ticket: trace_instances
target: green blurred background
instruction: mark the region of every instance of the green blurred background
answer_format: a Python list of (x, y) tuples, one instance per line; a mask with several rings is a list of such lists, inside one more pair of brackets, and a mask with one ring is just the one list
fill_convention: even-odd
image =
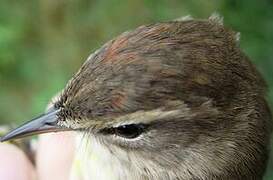
[[(241, 47), (252, 60), (264, 76), (269, 86), (268, 98), (272, 105), (273, 99), (273, 0), (267, 0), (161, 0), (48, 0), (0, 0), (0, 124), (14, 123), (21, 123), (42, 112), (51, 97), (63, 88), (66, 83), (88, 56), (92, 52), (109, 40), (122, 32), (144, 24), (175, 19), (189, 14), (197, 18), (206, 18), (215, 11), (219, 12), (224, 18), (225, 25), (231, 27), (235, 30), (241, 32)], [(271, 162), (265, 180), (273, 179), (273, 167)]]

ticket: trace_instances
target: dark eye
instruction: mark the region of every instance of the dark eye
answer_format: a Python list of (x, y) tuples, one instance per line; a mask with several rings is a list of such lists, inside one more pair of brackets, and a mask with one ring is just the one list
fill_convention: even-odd
[(147, 127), (147, 125), (141, 124), (130, 124), (128, 125), (124, 125), (117, 127), (113, 128), (109, 128), (102, 130), (102, 133), (107, 134), (115, 134), (115, 135), (129, 139), (132, 139), (137, 137), (145, 131)]

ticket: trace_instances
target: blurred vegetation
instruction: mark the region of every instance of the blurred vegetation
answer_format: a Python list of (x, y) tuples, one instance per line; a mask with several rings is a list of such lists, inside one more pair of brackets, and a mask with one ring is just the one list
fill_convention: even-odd
[[(0, 0), (0, 7), (0, 123), (8, 123), (13, 122), (20, 123), (42, 112), (52, 96), (62, 89), (73, 74), (91, 53), (103, 44), (120, 33), (144, 24), (175, 19), (189, 14), (197, 18), (205, 18), (216, 11), (223, 15), (225, 20), (225, 25), (231, 27), (235, 30), (241, 32), (241, 47), (257, 66), (267, 81), (269, 88), (268, 96), (271, 103), (273, 102), (273, 0), (213, 0), (209, 1), (201, 0), (136, 0), (132, 1), (122, 0), (29, 0)], [(266, 179), (273, 179), (273, 169), (271, 164)]]

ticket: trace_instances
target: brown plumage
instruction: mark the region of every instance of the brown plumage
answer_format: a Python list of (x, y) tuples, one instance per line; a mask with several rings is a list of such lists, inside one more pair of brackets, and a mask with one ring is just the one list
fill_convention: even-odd
[(118, 179), (177, 179), (186, 180), (191, 179), (214, 180), (219, 179), (226, 180), (261, 179), (265, 170), (268, 157), (268, 149), (271, 130), (271, 114), (265, 99), (266, 87), (263, 79), (239, 47), (239, 43), (234, 32), (215, 20), (195, 20), (175, 21), (142, 26), (132, 31), (124, 33), (106, 44), (99, 50), (92, 54), (68, 84), (55, 106), (58, 111), (58, 126), (84, 131), (92, 134), (91, 141), (97, 139), (120, 164), (112, 167), (115, 172), (122, 168), (121, 174), (117, 173)]

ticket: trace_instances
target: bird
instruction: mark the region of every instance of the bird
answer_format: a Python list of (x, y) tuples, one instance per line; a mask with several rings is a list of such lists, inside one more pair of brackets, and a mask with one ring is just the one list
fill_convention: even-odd
[[(77, 73), (73, 76), (52, 106), (40, 116), (24, 124), (0, 139), (4, 141), (42, 133), (64, 131), (76, 131), (81, 134), (84, 141), (89, 142), (87, 159), (82, 164), (84, 173), (91, 179), (150, 180), (242, 180), (250, 179), (257, 180), (262, 179), (268, 160), (270, 136), (272, 130), (270, 109), (266, 99), (266, 83), (246, 54), (241, 50), (238, 33), (223, 25), (222, 18), (214, 15), (206, 19), (198, 19), (186, 18), (140, 26), (133, 30), (125, 32), (108, 42), (89, 56)], [(95, 153), (97, 160), (91, 160)]]

